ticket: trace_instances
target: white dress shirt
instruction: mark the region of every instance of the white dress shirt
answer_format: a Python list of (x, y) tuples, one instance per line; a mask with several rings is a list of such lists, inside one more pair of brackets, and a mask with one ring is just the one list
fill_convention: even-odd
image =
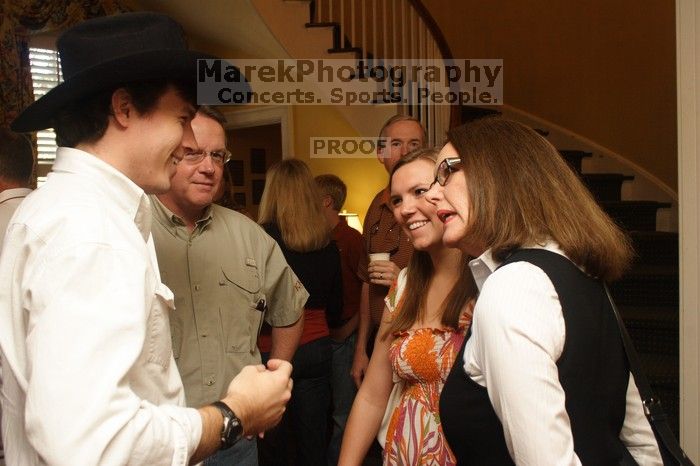
[[(565, 408), (565, 394), (558, 378), (557, 362), (562, 353), (566, 336), (564, 319), (558, 296), (552, 283), (541, 269), (527, 262), (518, 262), (506, 265), (494, 272), (499, 264), (493, 260), (489, 250), (469, 264), (480, 292), (473, 315), (472, 334), (466, 345), (464, 355), (464, 369), (473, 381), (486, 388), (493, 408), (502, 424), (508, 451), (517, 465), (581, 465), (580, 460), (575, 453), (569, 418)], [(631, 374), (627, 392), (626, 414), (620, 437), (639, 465), (663, 465), (654, 435), (644, 414), (640, 395)], [(550, 243), (542, 248), (565, 256), (555, 243)]]
[(161, 283), (150, 231), (150, 203), (143, 191), (125, 176), (96, 157), (76, 149), (60, 148), (52, 172), (43, 186), (28, 196), (17, 210), (9, 226), (0, 260), (0, 343), (5, 379), (1, 394), (6, 462), (10, 465), (185, 465), (199, 442), (202, 428), (199, 411), (184, 407), (184, 391), (172, 354), (168, 315), (173, 305), (173, 293)]

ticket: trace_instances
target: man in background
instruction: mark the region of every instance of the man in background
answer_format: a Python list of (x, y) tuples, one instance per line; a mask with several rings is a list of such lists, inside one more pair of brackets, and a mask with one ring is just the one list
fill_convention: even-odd
[[(242, 214), (212, 203), (221, 187), (225, 163), (230, 156), (227, 146), (224, 116), (214, 108), (201, 106), (192, 121), (192, 133), (186, 135), (182, 142), (183, 160), (178, 164), (168, 192), (151, 197), (153, 217), (152, 228), (158, 261), (163, 281), (175, 294), (175, 311), (169, 316), (175, 358), (185, 389), (187, 404), (194, 407), (210, 404), (225, 395), (228, 381), (239, 373), (244, 366), (262, 362), (257, 344), (258, 334), (264, 320), (272, 325), (272, 343), (271, 358), (290, 361), (298, 345), (303, 323), (301, 316), (308, 294), (288, 265), (279, 246), (262, 228)], [(233, 447), (205, 460), (205, 466), (224, 465), (257, 466), (258, 460), (255, 438), (241, 440)]]
[(330, 466), (337, 465), (344, 429), (357, 391), (350, 373), (352, 366), (356, 342), (356, 332), (359, 322), (360, 300), (362, 281), (357, 272), (360, 262), (366, 255), (362, 235), (348, 225), (345, 219), (339, 215), (347, 196), (347, 187), (339, 177), (331, 174), (317, 176), (315, 180), (322, 196), (322, 206), (328, 224), (340, 253), (343, 284), (343, 310), (341, 317), (343, 323), (340, 327), (331, 329), (332, 351), (332, 373), (331, 377), (333, 429), (328, 451), (328, 461)]
[(31, 142), (27, 137), (13, 132), (5, 128), (0, 128), (0, 246), (2, 243), (8, 223), (18, 205), (31, 191), (31, 180), (34, 164), (34, 153)]
[[(31, 191), (31, 180), (34, 164), (34, 152), (30, 140), (26, 137), (13, 132), (5, 128), (0, 128), (0, 250), (7, 226), (14, 212), (21, 202)], [(4, 465), (4, 451), (2, 441), (0, 437), (0, 466)], [(2, 369), (0, 365), (0, 390), (2, 387)], [(2, 411), (0, 407), (0, 427), (2, 424)]]
[[(371, 203), (364, 220), (363, 233), (367, 253), (390, 253), (390, 261), (374, 261), (370, 263), (368, 256), (363, 256), (358, 269), (358, 273), (364, 282), (361, 299), (366, 302), (368, 306), (361, 306), (361, 312), (352, 371), (352, 375), (356, 385), (360, 386), (369, 361), (367, 346), (373, 344), (374, 336), (379, 325), (384, 307), (384, 299), (401, 269), (407, 266), (413, 251), (410, 241), (395, 220), (389, 201), (388, 187), (383, 189), (376, 195)], [(388, 120), (380, 130), (377, 158), (389, 174), (400, 159), (411, 151), (424, 147), (426, 136), (425, 131), (419, 121), (410, 116), (396, 115)]]

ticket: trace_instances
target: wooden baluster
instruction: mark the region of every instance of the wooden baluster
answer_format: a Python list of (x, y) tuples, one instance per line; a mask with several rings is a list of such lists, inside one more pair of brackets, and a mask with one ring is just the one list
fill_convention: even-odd
[(356, 7), (356, 0), (350, 0), (351, 6), (350, 4), (351, 12), (351, 25), (350, 46), (354, 47), (357, 45), (356, 36), (356, 13), (355, 15)]
[(377, 16), (377, 0), (372, 0), (372, 27), (373, 31), (372, 36), (372, 52), (374, 57), (372, 61), (376, 60), (379, 54), (379, 49), (377, 41), (377, 25), (378, 21)]
[(340, 44), (339, 46), (341, 49), (344, 48), (345, 42), (345, 33), (344, 35), (345, 27), (344, 21), (345, 17), (345, 0), (341, 0), (340, 5)]
[(407, 41), (406, 20), (406, 11), (405, 7), (406, 5), (405, 1), (401, 1), (401, 29), (402, 33), (401, 42), (401, 58), (407, 58), (407, 53), (406, 49), (407, 45), (406, 43)]
[(362, 54), (361, 58), (366, 58), (368, 53), (368, 47), (366, 35), (367, 28), (365, 23), (366, 19), (366, 4), (365, 0), (361, 0), (361, 19), (360, 24), (362, 41), (361, 39)]
[(397, 30), (398, 28), (396, 18), (398, 18), (397, 13), (396, 4), (396, 0), (391, 0), (392, 4), (392, 23), (391, 21), (392, 29), (392, 59), (396, 59), (398, 55), (397, 49), (398, 45), (397, 34)]
[(383, 41), (383, 56), (382, 58), (386, 60), (389, 56), (388, 47), (389, 46), (388, 29), (389, 23), (387, 13), (387, 0), (382, 0), (382, 8), (383, 14), (382, 12), (383, 35), (382, 33)]

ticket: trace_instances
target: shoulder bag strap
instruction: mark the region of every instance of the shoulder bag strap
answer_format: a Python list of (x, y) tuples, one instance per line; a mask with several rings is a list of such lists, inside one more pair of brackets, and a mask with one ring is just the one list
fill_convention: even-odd
[(680, 465), (694, 465), (682, 450), (678, 441), (671, 430), (659, 399), (655, 397), (648, 381), (641, 368), (639, 356), (635, 349), (624, 324), (620, 314), (613, 300), (607, 284), (603, 284), (611, 306), (616, 318), (631, 371), (642, 399), (644, 412), (657, 435), (657, 440), (662, 442), (666, 448)]

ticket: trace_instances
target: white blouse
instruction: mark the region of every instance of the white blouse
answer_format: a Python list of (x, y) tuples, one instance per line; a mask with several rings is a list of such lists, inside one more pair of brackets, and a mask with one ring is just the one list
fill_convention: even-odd
[[(469, 263), (480, 293), (474, 312), (471, 337), (466, 344), (464, 355), (464, 369), (473, 381), (486, 388), (494, 410), (502, 424), (508, 451), (517, 465), (581, 465), (575, 452), (569, 418), (565, 408), (565, 394), (558, 377), (557, 362), (562, 353), (566, 335), (565, 323), (557, 293), (547, 275), (532, 263), (520, 262), (509, 264), (495, 271), (499, 264), (493, 261), (489, 250)], [(663, 465), (654, 435), (644, 414), (640, 395), (631, 374), (627, 392), (626, 414), (620, 438), (639, 465)], [(540, 248), (564, 255), (555, 243), (550, 243)]]

